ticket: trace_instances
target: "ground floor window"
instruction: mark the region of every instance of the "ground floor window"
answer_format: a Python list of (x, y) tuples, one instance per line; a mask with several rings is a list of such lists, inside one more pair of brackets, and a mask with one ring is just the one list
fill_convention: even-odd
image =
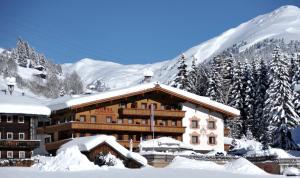
[(7, 158), (13, 158), (13, 151), (7, 151)]
[(209, 144), (214, 145), (216, 144), (216, 137), (214, 136), (209, 136)]
[(198, 144), (199, 142), (199, 137), (197, 136), (192, 136), (191, 140), (192, 144)]
[(25, 151), (19, 151), (19, 157), (20, 159), (24, 159), (25, 157)]
[(7, 139), (9, 140), (13, 140), (13, 132), (7, 132)]

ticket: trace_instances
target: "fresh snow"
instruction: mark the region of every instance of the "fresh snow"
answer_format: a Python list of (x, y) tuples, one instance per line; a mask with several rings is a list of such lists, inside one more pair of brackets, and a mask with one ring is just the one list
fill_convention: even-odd
[(0, 113), (12, 113), (29, 114), (44, 115), (49, 116), (51, 112), (51, 110), (47, 107), (42, 104), (39, 100), (28, 96), (23, 96), (19, 93), (13, 92), (13, 95), (5, 94), (1, 92), (0, 95)]
[(102, 135), (94, 135), (96, 136), (79, 137), (75, 138), (68, 142), (62, 145), (57, 152), (58, 154), (62, 152), (64, 152), (70, 148), (76, 147), (81, 151), (88, 151), (92, 149), (98, 145), (105, 142), (119, 152), (125, 157), (130, 158), (138, 162), (143, 165), (147, 165), (147, 159), (137, 153), (131, 152), (117, 142), (115, 137), (114, 136)]
[(95, 101), (99, 101), (111, 98), (117, 96), (126, 95), (131, 93), (133, 94), (137, 92), (149, 90), (153, 89), (158, 85), (163, 89), (167, 90), (182, 96), (187, 97), (192, 100), (196, 101), (199, 103), (209, 105), (218, 109), (221, 110), (225, 111), (232, 114), (233, 115), (239, 115), (240, 111), (234, 108), (215, 101), (211, 100), (207, 97), (200, 96), (186, 91), (182, 90), (169, 86), (155, 82), (151, 82), (153, 83), (140, 84), (135, 86), (122, 89), (109, 91), (96, 94), (92, 94), (87, 96), (77, 96), (73, 97), (67, 96), (56, 99), (50, 102), (49, 102), (48, 106), (53, 110), (58, 110), (71, 107), (71, 106), (75, 106), (80, 104), (87, 103)]
[(171, 164), (167, 166), (167, 168), (178, 169), (201, 169), (215, 171), (225, 171), (233, 173), (241, 174), (262, 175), (266, 175), (269, 173), (267, 173), (244, 158), (240, 158), (236, 160), (229, 162), (224, 165), (220, 165), (213, 162), (208, 161), (204, 161), (194, 160), (182, 157), (175, 157)]
[(54, 172), (44, 172), (31, 168), (9, 167), (0, 168), (0, 173), (1, 177), (6, 178), (67, 178), (126, 178), (148, 178), (163, 177), (168, 178), (166, 177), (177, 178), (188, 178), (186, 177), (194, 178), (198, 177), (211, 178), (268, 178), (283, 178), (286, 176), (272, 175), (260, 175), (242, 174), (244, 175), (223, 171), (215, 170), (193, 169), (177, 169), (153, 168), (131, 169), (112, 169), (102, 170), (104, 169), (86, 171), (66, 172), (60, 172), (62, 171)]
[[(193, 56), (197, 59), (196, 64), (200, 63), (212, 57), (227, 48), (242, 41), (247, 42), (248, 43), (239, 50), (244, 50), (256, 43), (268, 38), (283, 38), (286, 40), (300, 40), (300, 10), (297, 6), (283, 6), (267, 14), (261, 15), (242, 24), (234, 28), (228, 30), (218, 36), (189, 49), (184, 53), (187, 59), (186, 62), (188, 69), (191, 67)], [(98, 79), (100, 79), (106, 83), (111, 89), (127, 87), (135, 85), (142, 81), (144, 71), (150, 70), (154, 72), (153, 81), (159, 81), (165, 84), (169, 84), (176, 77), (177, 71), (178, 59), (180, 54), (173, 59), (151, 64), (138, 65), (140, 64), (125, 65), (104, 61), (96, 60), (85, 58), (73, 64), (64, 64), (62, 67), (64, 73), (75, 71), (81, 76), (85, 86)]]
[(61, 150), (55, 157), (47, 157), (39, 156), (35, 158), (39, 160), (39, 162), (31, 167), (41, 171), (78, 171), (99, 169), (100, 167), (89, 161), (87, 157), (81, 153), (78, 147), (74, 146), (69, 148), (65, 150)]

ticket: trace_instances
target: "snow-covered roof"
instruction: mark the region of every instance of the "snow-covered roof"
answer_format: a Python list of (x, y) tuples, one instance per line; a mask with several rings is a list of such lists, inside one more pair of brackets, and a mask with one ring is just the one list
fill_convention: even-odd
[(53, 100), (48, 105), (52, 111), (73, 107), (76, 107), (76, 105), (88, 104), (96, 102), (103, 102), (113, 98), (137, 94), (138, 92), (152, 91), (156, 89), (159, 89), (165, 92), (170, 93), (177, 96), (188, 100), (203, 106), (211, 108), (227, 114), (231, 116), (238, 116), (240, 113), (240, 111), (234, 108), (215, 101), (211, 100), (207, 97), (200, 96), (189, 92), (156, 82), (141, 84), (131, 87), (117, 90), (113, 90), (96, 94), (94, 94), (87, 96), (80, 96), (72, 97), (68, 96)]
[(49, 116), (51, 112), (51, 110), (49, 108), (42, 104), (36, 99), (26, 96), (22, 96), (21, 94), (13, 93), (12, 95), (1, 93), (0, 94), (0, 113), (14, 113), (25, 114), (44, 115)]
[(143, 141), (138, 145), (142, 148), (178, 148), (187, 149), (191, 149), (193, 148), (189, 146), (180, 141), (174, 139), (169, 137), (163, 137), (152, 140), (154, 139)]
[(131, 152), (124, 147), (115, 140), (117, 139), (113, 136), (103, 135), (94, 135), (96, 136), (79, 137), (75, 138), (68, 142), (62, 145), (58, 151), (59, 152), (66, 149), (76, 146), (78, 147), (80, 151), (85, 152), (83, 151), (88, 151), (94, 148), (100, 144), (103, 143), (105, 143), (109, 145), (125, 157), (133, 159), (143, 165), (147, 165), (147, 160), (142, 156), (137, 153)]

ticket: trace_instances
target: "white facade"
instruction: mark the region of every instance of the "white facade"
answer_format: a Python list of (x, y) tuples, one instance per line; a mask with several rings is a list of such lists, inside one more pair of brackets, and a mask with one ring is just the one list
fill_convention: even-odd
[[(195, 151), (205, 152), (213, 150), (224, 151), (224, 122), (223, 117), (221, 113), (214, 112), (209, 110), (202, 107), (197, 107), (190, 103), (183, 103), (182, 111), (186, 111), (185, 116), (183, 119), (183, 126), (186, 127), (185, 133), (183, 135), (183, 142), (187, 145), (191, 146)], [(215, 123), (214, 129), (209, 128), (208, 126), (209, 120)], [(209, 137), (215, 137), (215, 144), (209, 144)], [(198, 143), (192, 143), (192, 136), (198, 137)], [(197, 121), (198, 126), (195, 128), (192, 127), (192, 121)]]

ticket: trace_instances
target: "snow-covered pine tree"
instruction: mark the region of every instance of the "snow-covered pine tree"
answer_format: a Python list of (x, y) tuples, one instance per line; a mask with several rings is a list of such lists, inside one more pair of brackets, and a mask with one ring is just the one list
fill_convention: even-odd
[(64, 87), (61, 87), (61, 89), (59, 95), (61, 97), (63, 97), (66, 93)]
[(294, 55), (291, 59), (291, 73), (292, 83), (292, 87), (294, 98), (294, 100), (293, 101), (296, 113), (300, 116), (300, 92), (299, 88), (300, 84), (300, 72), (299, 67), (300, 63), (299, 58), (300, 60), (300, 55), (298, 54), (296, 55)]
[(272, 132), (276, 139), (273, 139), (273, 146), (278, 147), (285, 149), (294, 149), (290, 147), (293, 141), (288, 134), (290, 129), (292, 129), (298, 126), (300, 122), (299, 116), (295, 111), (293, 101), (293, 96), (291, 86), (289, 70), (288, 60), (280, 54), (279, 47), (275, 47), (273, 54), (273, 58), (271, 62), (269, 71), (270, 79), (269, 81), (270, 85), (267, 91), (268, 98), (265, 103), (265, 113), (269, 113), (268, 116), (268, 120), (272, 126), (270, 128)]
[(224, 99), (222, 91), (222, 68), (222, 58), (221, 60), (220, 56), (216, 56), (215, 58), (214, 56), (211, 66), (211, 70), (208, 79), (208, 87), (206, 95), (207, 96), (211, 97), (209, 98), (211, 99), (218, 102), (224, 103)]
[(248, 130), (252, 131), (252, 127), (255, 125), (254, 120), (254, 91), (254, 82), (252, 72), (253, 69), (252, 68), (248, 61), (249, 60), (246, 60), (245, 65), (244, 74), (242, 82), (243, 82), (243, 92), (244, 90), (242, 97), (244, 98), (244, 102), (243, 107), (241, 113), (241, 119), (243, 120), (242, 125), (242, 131), (245, 135), (247, 131)]
[(191, 69), (188, 74), (187, 82), (187, 91), (194, 93), (201, 96), (205, 96), (206, 92), (207, 92), (208, 80), (207, 71), (205, 67), (201, 64), (200, 63), (197, 67), (196, 64), (196, 60), (197, 60), (193, 55), (193, 59)]
[(186, 90), (187, 86), (187, 66), (185, 62), (186, 58), (184, 54), (182, 54), (179, 60), (179, 65), (177, 69), (178, 69), (178, 73), (174, 81), (173, 87), (181, 89)]
[[(242, 74), (242, 70), (241, 63), (238, 61), (234, 60), (233, 66), (233, 73), (232, 84), (229, 90), (228, 101), (228, 105), (240, 110), (241, 112), (244, 105), (244, 101), (242, 97), (243, 93)], [(238, 119), (228, 121), (228, 125), (230, 128), (231, 132), (231, 136), (234, 138), (240, 138), (242, 134), (241, 132), (242, 124), (240, 118), (236, 118)]]
[(228, 103), (229, 92), (233, 82), (234, 68), (234, 60), (232, 54), (229, 54), (228, 57), (226, 57), (224, 56), (225, 59), (223, 63), (222, 79), (223, 79), (222, 87), (222, 91), (224, 98), (224, 103)]
[[(267, 133), (268, 127), (269, 126), (268, 122), (264, 120), (265, 118), (263, 114), (264, 105), (266, 98), (266, 91), (268, 87), (268, 69), (264, 61), (262, 58), (258, 58), (258, 60), (255, 60), (256, 62), (254, 73), (253, 77), (255, 82), (255, 87), (254, 85), (255, 91), (254, 90), (255, 95), (254, 110), (254, 125), (252, 128), (252, 132), (256, 140), (262, 141), (263, 138), (266, 139), (265, 137), (266, 136), (268, 137)], [(269, 143), (268, 139), (265, 143)]]

